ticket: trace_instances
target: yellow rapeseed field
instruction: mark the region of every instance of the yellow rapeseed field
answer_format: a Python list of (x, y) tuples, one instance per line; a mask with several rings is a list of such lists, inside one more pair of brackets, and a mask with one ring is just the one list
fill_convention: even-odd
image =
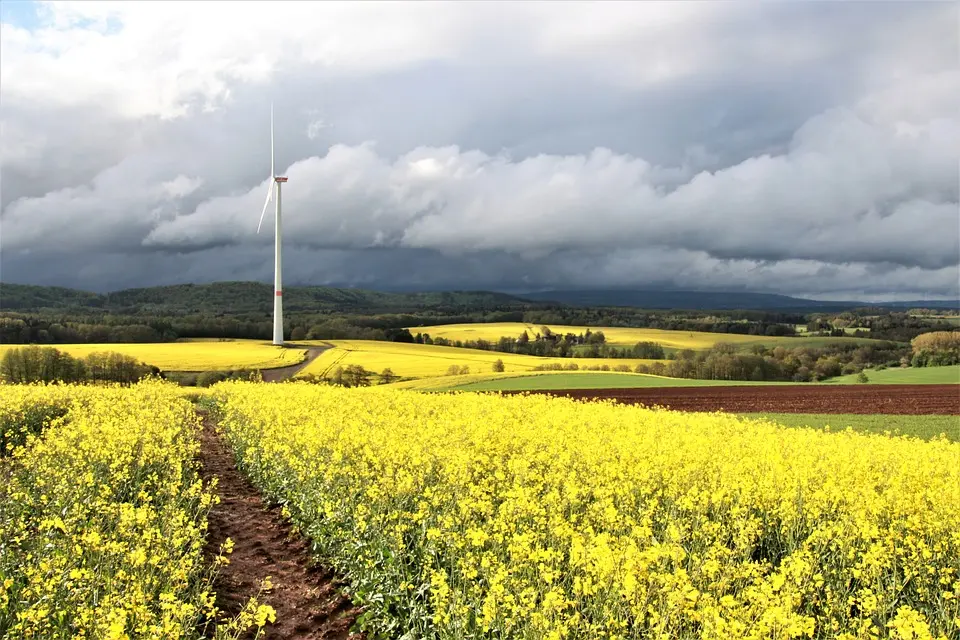
[(211, 581), (216, 565), (207, 565), (203, 554), (209, 509), (217, 498), (202, 484), (196, 471), (199, 419), (175, 386), (153, 380), (129, 388), (50, 385), (0, 387), (0, 411), (9, 425), (17, 425), (16, 416), (44, 416), (48, 423), (41, 439), (32, 434), (19, 438), (0, 465), (0, 637), (14, 639), (121, 639), (235, 638), (245, 626), (257, 626), (273, 612), (251, 600), (243, 612), (206, 635), (201, 623), (216, 616)]
[(469, 373), (491, 373), (494, 361), (502, 360), (505, 372), (529, 372), (539, 366), (551, 364), (569, 365), (574, 364), (581, 368), (604, 366), (628, 366), (632, 371), (639, 363), (650, 364), (655, 360), (596, 358), (552, 358), (432, 345), (362, 340), (332, 340), (322, 342), (335, 346), (323, 353), (300, 372), (299, 376), (314, 375), (327, 378), (334, 369), (354, 364), (377, 373), (388, 367), (397, 375), (406, 378), (424, 378), (446, 375), (451, 365), (469, 367)]
[(0, 387), (0, 458), (10, 455), (16, 447), (23, 445), (30, 435), (37, 435), (54, 419), (65, 414), (72, 403), (81, 402), (95, 395), (97, 391), (97, 387), (80, 387), (72, 385), (13, 385), (5, 384)]
[(689, 414), (539, 396), (428, 395), (381, 388), (348, 389), (302, 384), (272, 386), (232, 381), (214, 387), (225, 433), (243, 468), (268, 497), (284, 504), (288, 514), (348, 578), (355, 596), (367, 605), (366, 620), (393, 637), (432, 638), (642, 639), (890, 638), (898, 640), (960, 637), (960, 443), (787, 428), (720, 414)]
[[(632, 346), (639, 342), (655, 342), (668, 349), (683, 349), (706, 350), (718, 343), (728, 343), (747, 349), (752, 345), (799, 347), (806, 346), (815, 347), (837, 342), (846, 344), (859, 343), (871, 344), (870, 338), (785, 336), (755, 336), (740, 334), (619, 327), (591, 327), (548, 324), (550, 331), (559, 334), (571, 333), (578, 335), (589, 330), (593, 332), (603, 331), (607, 345)], [(424, 333), (430, 336), (462, 341), (483, 339), (494, 342), (504, 335), (515, 339), (525, 330), (530, 338), (541, 332), (542, 324), (520, 323), (469, 323), (408, 328), (413, 334)]]
[[(267, 369), (297, 364), (303, 360), (306, 354), (305, 350), (274, 346), (270, 342), (253, 340), (233, 340), (229, 341), (191, 341), (164, 343), (66, 344), (40, 345), (53, 347), (76, 357), (84, 357), (94, 352), (110, 351), (125, 354), (166, 371), (201, 371), (243, 369)], [(0, 358), (7, 349), (17, 348), (22, 345), (0, 345)]]
[[(565, 325), (547, 325), (552, 332), (560, 334), (572, 333), (578, 335), (589, 330), (593, 332), (602, 331), (608, 344), (623, 346), (630, 346), (642, 341), (656, 342), (665, 347), (681, 349), (707, 349), (719, 342), (735, 343), (755, 343), (764, 337), (747, 335), (665, 330), (642, 328), (572, 326)], [(478, 323), (443, 325), (420, 327), (408, 327), (412, 334), (425, 333), (434, 338), (440, 337), (452, 340), (479, 340), (496, 341), (503, 336), (517, 338), (524, 330), (532, 338), (541, 331), (543, 325), (515, 322), (503, 323)]]

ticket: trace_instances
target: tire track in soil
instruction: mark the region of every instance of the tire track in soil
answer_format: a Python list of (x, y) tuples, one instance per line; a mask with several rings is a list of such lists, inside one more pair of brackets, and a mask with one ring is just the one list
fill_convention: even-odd
[[(228, 536), (235, 542), (229, 564), (222, 567), (214, 586), (217, 595), (216, 606), (225, 616), (236, 617), (250, 597), (256, 595), (264, 578), (270, 575), (274, 588), (260, 596), (260, 602), (272, 606), (276, 612), (276, 622), (266, 626), (260, 638), (264, 640), (363, 640), (366, 636), (349, 632), (350, 628), (363, 610), (353, 605), (338, 589), (343, 585), (332, 570), (314, 565), (308, 546), (301, 536), (294, 534), (277, 507), (268, 508), (259, 493), (239, 472), (229, 447), (216, 432), (213, 420), (209, 415), (203, 415), (203, 429), (201, 435), (201, 475), (206, 483), (214, 476), (220, 478), (217, 491), (222, 501), (210, 511), (206, 553), (213, 558)], [(240, 637), (246, 640), (256, 637), (251, 631)]]

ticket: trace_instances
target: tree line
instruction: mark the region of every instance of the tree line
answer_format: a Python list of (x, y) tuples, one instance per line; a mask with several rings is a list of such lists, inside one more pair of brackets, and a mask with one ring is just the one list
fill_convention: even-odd
[(821, 347), (799, 347), (791, 348), (780, 346), (768, 348), (758, 344), (747, 353), (738, 353), (734, 344), (720, 343), (705, 351), (682, 350), (676, 353), (673, 359), (648, 365), (640, 363), (634, 372), (681, 378), (716, 380), (812, 382), (838, 376), (862, 372), (865, 368), (905, 367), (910, 365), (910, 348), (893, 342), (880, 342), (875, 344), (863, 345), (836, 343)]
[[(700, 311), (665, 311), (622, 308), (463, 308), (455, 313), (444, 309), (423, 309), (412, 312), (363, 313), (302, 309), (285, 311), (284, 335), (287, 340), (357, 339), (414, 342), (407, 326), (416, 334), (418, 326), (470, 323), (517, 322), (538, 325), (573, 325), (591, 327), (627, 327), (764, 336), (796, 335), (795, 325), (806, 326), (809, 334), (863, 337), (908, 342), (918, 335), (934, 331), (949, 331), (955, 327), (943, 319), (874, 309), (857, 310), (834, 314), (807, 314), (755, 311), (708, 312)], [(272, 318), (269, 313), (192, 310), (168, 315), (146, 301), (138, 301), (139, 306), (125, 306), (122, 312), (91, 308), (72, 310), (47, 309), (0, 313), (0, 344), (142, 343), (174, 341), (181, 338), (224, 338), (269, 340), (272, 336)], [(582, 345), (530, 336), (530, 350), (522, 353), (545, 355)], [(598, 349), (598, 357), (636, 357), (616, 351)]]
[(941, 366), (960, 364), (960, 331), (943, 331), (922, 334), (911, 340), (912, 356), (911, 364), (916, 367)]
[(665, 351), (661, 344), (649, 341), (641, 341), (632, 346), (618, 347), (607, 344), (604, 332), (587, 330), (578, 334), (570, 333), (556, 333), (546, 326), (542, 326), (532, 339), (526, 330), (521, 333), (519, 337), (501, 336), (496, 342), (482, 339), (472, 340), (452, 340), (441, 337), (434, 338), (424, 333), (417, 333), (412, 336), (413, 343), (429, 344), (544, 357), (619, 358), (652, 359), (661, 359), (665, 357)]
[(126, 384), (134, 383), (146, 376), (161, 374), (158, 368), (138, 361), (133, 357), (113, 352), (96, 352), (79, 359), (55, 348), (31, 345), (23, 347), (6, 350), (0, 360), (0, 376), (6, 383), (21, 384), (40, 382), (114, 382)]

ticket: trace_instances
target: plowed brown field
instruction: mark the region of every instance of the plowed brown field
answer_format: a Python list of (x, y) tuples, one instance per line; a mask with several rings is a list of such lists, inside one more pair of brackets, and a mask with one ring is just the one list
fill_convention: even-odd
[(660, 406), (687, 411), (726, 411), (740, 413), (767, 412), (773, 413), (882, 414), (918, 415), (926, 414), (960, 415), (960, 385), (847, 385), (827, 386), (811, 385), (700, 387), (614, 389), (545, 390), (522, 393), (543, 393), (580, 399), (615, 399), (621, 403)]

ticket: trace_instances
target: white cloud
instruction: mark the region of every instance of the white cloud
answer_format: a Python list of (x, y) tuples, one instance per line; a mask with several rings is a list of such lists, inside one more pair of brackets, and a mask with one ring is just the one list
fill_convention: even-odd
[[(457, 253), (468, 251), (506, 251), (529, 257), (572, 248), (605, 250), (661, 247), (702, 251), (720, 258), (819, 260), (825, 262), (889, 262), (938, 268), (957, 262), (959, 217), (956, 172), (960, 142), (960, 120), (881, 121), (864, 111), (832, 110), (813, 119), (798, 131), (785, 154), (753, 158), (722, 170), (700, 173), (667, 193), (657, 181), (664, 170), (643, 160), (603, 149), (572, 156), (541, 155), (516, 161), (458, 148), (420, 148), (392, 161), (377, 154), (374, 145), (334, 147), (326, 156), (302, 160), (289, 167), (290, 184), (284, 199), (292, 242), (310, 246), (343, 247), (397, 246)], [(258, 186), (247, 196), (211, 198), (194, 212), (162, 223), (145, 239), (146, 245), (186, 247), (241, 241), (243, 221), (263, 187)]]
[[(130, 118), (149, 116), (172, 118), (187, 115), (189, 102), (199, 99), (205, 107), (218, 105), (229, 99), (231, 83), (263, 83), (286, 66), (313, 63), (335, 75), (383, 71), (430, 59), (454, 56), (469, 28), (470, 14), (451, 4), (352, 3), (246, 2), (227, 5), (221, 2), (58, 2), (46, 3), (51, 25), (32, 31), (4, 24), (0, 33), (3, 44), (1, 64), (6, 99), (35, 100), (66, 105), (95, 103)], [(119, 26), (111, 31), (104, 28), (108, 21)]]
[(202, 185), (203, 180), (199, 178), (192, 178), (182, 175), (178, 175), (172, 180), (162, 183), (162, 191), (165, 196), (172, 199), (177, 198), (182, 198), (196, 191)]

